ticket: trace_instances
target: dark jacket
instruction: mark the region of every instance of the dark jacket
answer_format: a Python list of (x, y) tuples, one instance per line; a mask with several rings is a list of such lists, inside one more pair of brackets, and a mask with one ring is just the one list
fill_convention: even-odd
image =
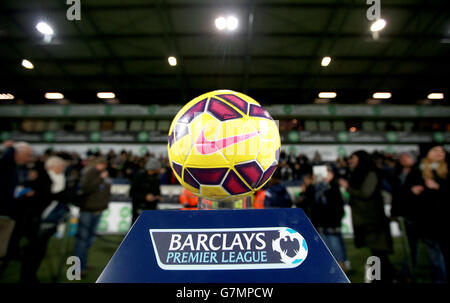
[[(32, 181), (27, 181), (24, 185), (25, 187), (33, 189), (35, 193), (32, 197), (23, 197), (26, 201), (27, 205), (31, 211), (32, 215), (39, 218), (45, 209), (54, 199), (54, 197), (51, 192), (52, 181), (51, 180), (45, 169), (39, 169), (37, 179)], [(20, 197), (18, 200), (20, 201)]]
[(298, 199), (296, 202), (296, 207), (302, 208), (302, 209), (311, 221), (312, 215), (312, 209), (314, 204), (315, 198), (315, 193), (314, 186), (315, 185), (311, 184), (305, 188), (305, 190), (300, 192)]
[(426, 187), (422, 171), (418, 165), (410, 174), (410, 178), (408, 178), (405, 190), (411, 192), (411, 186), (420, 185), (425, 188), (421, 194), (417, 195), (410, 194), (410, 202), (405, 209), (406, 216), (412, 225), (418, 236), (430, 238), (437, 238), (446, 230), (445, 225), (449, 211), (450, 197), (450, 178), (441, 178), (434, 172), (434, 179), (440, 186), (439, 190), (430, 189)]
[(160, 195), (160, 182), (159, 175), (155, 174), (154, 175), (150, 175), (145, 171), (138, 174), (133, 180), (132, 184), (130, 188), (130, 195), (132, 199), (134, 209), (149, 210), (155, 210), (159, 201), (155, 200), (154, 202), (150, 202), (146, 201), (146, 194), (153, 194), (155, 197)]
[(285, 207), (288, 208), (292, 207), (292, 201), (286, 189), (286, 187), (278, 183), (270, 186), (266, 189), (265, 194), (265, 202), (264, 200), (265, 207), (281, 208)]
[(359, 186), (353, 187), (351, 181), (347, 190), (350, 196), (349, 202), (352, 210), (352, 220), (354, 232), (355, 247), (369, 247), (370, 249), (388, 252), (392, 252), (392, 240), (390, 230), (389, 221), (385, 214), (383, 200), (381, 193), (381, 181), (379, 175), (372, 169), (362, 178), (362, 182), (358, 182)]
[(14, 196), (14, 192), (18, 181), (16, 169), (17, 168), (14, 157), (15, 153), (15, 149), (12, 147), (6, 149), (3, 153), (0, 158), (0, 190), (1, 194), (0, 201), (0, 216), (13, 216), (15, 212)]
[(328, 184), (323, 183), (315, 185), (314, 202), (312, 205), (311, 216), (311, 220), (313, 224), (316, 228), (340, 228), (342, 219), (344, 215), (344, 204), (340, 190), (339, 185), (333, 181)]
[(81, 211), (86, 211), (95, 212), (105, 210), (108, 206), (110, 199), (110, 190), (111, 186), (108, 182), (107, 184), (104, 179), (100, 177), (101, 172), (100, 172), (93, 166), (89, 166), (83, 170), (80, 182), (81, 190), (83, 198), (79, 205)]
[(414, 185), (418, 185), (424, 182), (418, 179), (420, 172), (418, 172), (418, 167), (413, 167), (409, 173), (407, 174), (400, 170), (396, 172), (395, 177), (391, 179), (392, 193), (391, 216), (396, 217), (403, 217), (409, 222), (416, 222), (420, 216), (420, 208), (418, 196), (414, 195), (411, 190)]

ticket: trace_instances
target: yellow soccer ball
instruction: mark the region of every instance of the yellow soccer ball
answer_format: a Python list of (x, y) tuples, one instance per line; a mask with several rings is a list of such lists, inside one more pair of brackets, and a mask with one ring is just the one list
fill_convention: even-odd
[(218, 90), (201, 95), (187, 103), (177, 114), (173, 120), (169, 131), (168, 146), (168, 152), (170, 163), (176, 177), (183, 186), (198, 196), (212, 201), (231, 201), (239, 199), (251, 194), (263, 187), (268, 181), (277, 167), (281, 144), (278, 126), (266, 110), (262, 108), (260, 104), (247, 95), (229, 90)]

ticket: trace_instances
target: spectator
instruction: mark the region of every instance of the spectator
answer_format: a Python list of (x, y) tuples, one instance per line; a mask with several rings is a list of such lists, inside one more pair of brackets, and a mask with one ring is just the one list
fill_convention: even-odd
[(197, 209), (198, 205), (198, 200), (200, 199), (187, 189), (185, 188), (183, 188), (182, 192), (179, 198), (179, 201), (180, 203), (183, 207), (183, 209)]
[(95, 239), (96, 228), (97, 228), (103, 210), (105, 210), (108, 206), (110, 198), (110, 185), (107, 181), (108, 173), (106, 169), (107, 165), (107, 161), (103, 157), (99, 157), (92, 161), (92, 164), (83, 169), (80, 182), (83, 199), (79, 206), (80, 206), (80, 211), (78, 227), (76, 235), (75, 250), (75, 255), (79, 257), (81, 262), (81, 269), (82, 275), (85, 275), (87, 267), (88, 255), (88, 251)]
[(287, 163), (292, 169), (297, 161), (296, 156), (295, 158), (294, 150), (291, 149), (289, 153), (289, 156), (287, 158)]
[(296, 180), (294, 181), (301, 180), (302, 176), (302, 172), (300, 164), (297, 162), (296, 162), (293, 167), (292, 169), (293, 175), (293, 179)]
[(253, 203), (253, 208), (258, 209), (264, 209), (265, 191), (266, 190), (260, 189), (255, 194), (254, 200)]
[(286, 153), (283, 149), (282, 151), (281, 149), (279, 157), (279, 162), (286, 161), (287, 157)]
[(284, 162), (280, 162), (279, 165), (278, 169), (280, 172), (280, 180), (287, 180), (292, 181), (293, 177), (293, 173), (291, 168), (289, 166), (286, 161), (282, 161)]
[(0, 159), (0, 190), (2, 194), (2, 200), (0, 203), (0, 216), (9, 216), (13, 217), (15, 213), (14, 194), (17, 183), (17, 179), (16, 170), (18, 165), (24, 165), (31, 162), (33, 153), (31, 146), (25, 142), (20, 142), (14, 143), (11, 141), (4, 143), (6, 149)]
[[(0, 191), (2, 195), (2, 198), (0, 202), (0, 217), (2, 217), (0, 224), (0, 257), (4, 256), (7, 250), (9, 257), (16, 257), (19, 253), (19, 243), (21, 226), (15, 222), (22, 217), (20, 206), (15, 203), (14, 194), (18, 183), (17, 168), (20, 165), (24, 165), (32, 161), (33, 150), (26, 142), (19, 142), (7, 141), (2, 145), (6, 148), (0, 159)], [(30, 197), (35, 194), (33, 191), (29, 191), (25, 195)]]
[[(415, 196), (413, 194), (411, 190), (411, 176), (415, 175), (413, 173), (416, 161), (416, 157), (411, 153), (401, 153), (399, 160), (399, 166), (394, 174), (393, 178), (391, 179), (392, 189), (392, 196), (391, 217), (394, 221), (398, 217), (402, 217), (406, 219), (405, 223), (409, 230), (416, 218), (415, 212), (417, 207), (414, 203)], [(408, 236), (412, 236), (408, 232)], [(410, 242), (413, 240), (411, 237)]]
[(280, 183), (281, 175), (280, 171), (281, 170), (277, 169), (269, 182), (267, 189), (266, 188), (265, 193), (264, 208), (278, 208), (285, 207), (289, 208), (292, 207), (292, 201), (287, 191), (285, 186)]
[(331, 168), (328, 166), (328, 174), (323, 180), (316, 182), (312, 187), (314, 191), (314, 201), (312, 205), (311, 216), (311, 220), (316, 229), (318, 230), (321, 237), (328, 247), (342, 269), (345, 270), (345, 263), (347, 261), (346, 247), (341, 232), (341, 222), (344, 215), (344, 204), (338, 183)]
[(297, 161), (300, 165), (300, 175), (303, 176), (307, 174), (312, 172), (312, 167), (307, 156), (302, 154), (299, 154), (297, 158)]
[(317, 151), (315, 151), (314, 156), (312, 162), (312, 166), (318, 165), (322, 165), (323, 163), (322, 158), (319, 152)]
[(65, 161), (61, 158), (54, 156), (50, 156), (45, 163), (45, 169), (39, 169), (37, 177), (32, 181), (35, 185), (30, 185), (34, 190), (36, 194), (32, 197), (33, 200), (30, 206), (31, 212), (28, 224), (29, 236), (29, 242), (26, 249), (22, 265), (21, 282), (38, 282), (36, 274), (45, 255), (48, 243), (51, 237), (56, 231), (58, 223), (62, 221), (69, 210), (66, 204), (71, 195), (67, 195), (66, 180), (64, 173), (66, 166)]
[[(423, 157), (417, 169), (412, 174), (410, 186), (412, 192), (416, 198), (416, 209), (415, 224), (413, 229), (417, 237), (421, 239), (427, 249), (428, 254), (432, 265), (433, 282), (447, 282), (448, 252), (448, 236), (445, 229), (441, 225), (446, 222), (449, 209), (448, 203), (449, 187), (448, 166), (445, 160), (446, 156), (445, 151), (442, 146), (430, 144), (421, 146), (421, 153)], [(413, 247), (412, 251), (414, 260), (416, 252)]]
[(339, 157), (336, 162), (335, 168), (336, 170), (336, 176), (338, 179), (341, 178), (348, 179), (349, 175), (349, 171), (346, 159), (341, 157)]
[(386, 282), (394, 280), (394, 269), (389, 259), (388, 254), (393, 252), (389, 221), (385, 214), (383, 199), (381, 193), (381, 180), (379, 171), (370, 156), (364, 151), (357, 151), (351, 155), (350, 162), (351, 176), (349, 181), (342, 179), (339, 180), (340, 186), (346, 189), (350, 196), (350, 205), (352, 208), (352, 219), (354, 234), (354, 240), (356, 248), (367, 247), (371, 250), (371, 255), (379, 258), (381, 265), (381, 280)]
[(314, 189), (313, 178), (310, 172), (304, 176), (303, 181), (300, 187), (300, 191), (296, 206), (302, 209), (309, 218), (311, 219), (312, 215), (312, 209), (314, 202), (315, 197), (314, 196)]
[(132, 182), (130, 189), (130, 195), (132, 199), (133, 211), (133, 216), (132, 221), (134, 222), (143, 210), (155, 210), (157, 207), (157, 205), (161, 198), (159, 172), (161, 168), (161, 162), (154, 158), (150, 158), (147, 162), (145, 167), (145, 171), (137, 175)]

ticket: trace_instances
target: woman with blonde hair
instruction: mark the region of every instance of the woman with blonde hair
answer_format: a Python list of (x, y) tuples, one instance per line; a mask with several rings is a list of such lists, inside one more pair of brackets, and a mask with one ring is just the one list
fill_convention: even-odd
[(433, 282), (439, 283), (443, 283), (447, 282), (447, 277), (446, 262), (448, 264), (448, 236), (446, 233), (445, 223), (448, 219), (449, 182), (448, 165), (446, 161), (446, 153), (442, 145), (435, 144), (425, 144), (420, 147), (422, 159), (414, 170), (411, 175), (408, 185), (412, 194), (410, 201), (411, 224), (408, 232), (409, 238), (414, 239), (410, 244), (414, 268), (417, 262), (417, 241), (420, 240), (424, 245), (428, 254), (430, 261)]

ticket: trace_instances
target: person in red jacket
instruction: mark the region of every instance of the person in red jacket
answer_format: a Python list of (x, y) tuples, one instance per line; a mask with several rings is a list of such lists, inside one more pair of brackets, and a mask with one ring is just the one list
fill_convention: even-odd
[(256, 209), (264, 209), (265, 191), (266, 190), (261, 189), (256, 192), (255, 195), (253, 203), (253, 207)]
[(191, 192), (185, 188), (183, 188), (183, 190), (179, 198), (180, 204), (184, 207), (181, 209), (186, 210), (190, 210), (197, 209), (198, 203), (198, 199), (200, 199)]

